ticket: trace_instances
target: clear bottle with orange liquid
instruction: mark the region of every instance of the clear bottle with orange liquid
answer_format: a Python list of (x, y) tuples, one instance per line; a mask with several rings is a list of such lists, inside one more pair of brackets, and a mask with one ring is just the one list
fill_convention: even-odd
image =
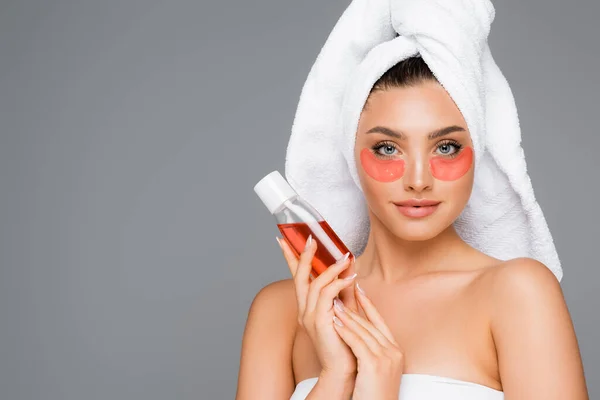
[(305, 200), (294, 190), (278, 171), (273, 171), (260, 180), (254, 187), (256, 193), (276, 219), (278, 227), (283, 237), (291, 247), (297, 258), (301, 254), (309, 235), (317, 242), (317, 250), (312, 261), (312, 270), (311, 277), (314, 279), (328, 267), (343, 257), (346, 253), (350, 252), (349, 258), (353, 261), (354, 256), (321, 215)]

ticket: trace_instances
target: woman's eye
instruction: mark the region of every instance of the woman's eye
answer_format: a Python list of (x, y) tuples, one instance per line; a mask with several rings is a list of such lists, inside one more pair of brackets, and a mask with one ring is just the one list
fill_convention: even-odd
[[(446, 156), (453, 157), (457, 155), (460, 150), (462, 146), (458, 143), (447, 142), (442, 144), (438, 145), (439, 154)], [(375, 146), (376, 154), (383, 157), (392, 157), (400, 153), (399, 151), (394, 145), (386, 143)]]
[(452, 146), (454, 149), (455, 147), (455, 153), (458, 149), (458, 146), (455, 145), (451, 143), (446, 143), (438, 146), (438, 149), (441, 150), (441, 154), (445, 155), (449, 155), (453, 154), (451, 151)]
[(395, 154), (393, 153), (396, 149), (394, 146), (390, 145), (383, 145), (379, 147), (380, 154), (388, 156)]

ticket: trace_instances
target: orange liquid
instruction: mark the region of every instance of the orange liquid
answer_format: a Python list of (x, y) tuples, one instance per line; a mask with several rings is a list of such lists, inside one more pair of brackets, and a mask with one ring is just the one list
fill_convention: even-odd
[[(317, 249), (312, 260), (312, 268), (311, 277), (314, 279), (327, 268), (336, 262), (335, 258), (306, 224), (302, 223), (278, 224), (277, 226), (298, 259), (304, 248), (309, 235), (312, 234), (313, 240), (317, 241)], [(330, 239), (333, 244), (339, 249), (342, 255), (350, 251), (336, 234), (326, 221), (319, 221), (320, 226)], [(350, 253), (349, 257), (352, 261), (354, 255)]]

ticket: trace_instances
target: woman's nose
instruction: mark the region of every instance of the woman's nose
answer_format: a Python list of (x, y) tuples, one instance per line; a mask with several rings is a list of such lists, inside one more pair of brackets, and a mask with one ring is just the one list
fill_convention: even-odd
[(420, 192), (431, 189), (431, 187), (433, 180), (429, 167), (429, 161), (427, 157), (419, 156), (407, 160), (403, 180), (405, 190), (410, 191), (415, 191)]

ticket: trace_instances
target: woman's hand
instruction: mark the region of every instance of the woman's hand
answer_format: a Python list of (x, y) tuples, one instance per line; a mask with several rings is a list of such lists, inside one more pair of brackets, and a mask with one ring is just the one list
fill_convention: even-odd
[(331, 377), (347, 384), (353, 382), (356, 372), (356, 358), (351, 350), (340, 337), (332, 325), (333, 312), (333, 301), (343, 288), (350, 288), (355, 280), (356, 273), (344, 279), (337, 279), (338, 275), (347, 269), (350, 263), (347, 256), (338, 263), (333, 264), (311, 281), (310, 276), (312, 267), (311, 262), (316, 251), (317, 244), (310, 235), (304, 249), (298, 259), (285, 240), (278, 240), (284, 255), (294, 279), (298, 306), (298, 324), (306, 331), (314, 346), (322, 368), (321, 377)]
[(356, 283), (355, 288), (358, 303), (365, 313), (366, 318), (345, 307), (341, 303), (335, 302), (335, 316), (332, 324), (344, 342), (350, 346), (357, 359), (357, 373), (354, 391), (352, 395), (352, 400), (398, 400), (400, 384), (404, 368), (404, 357), (403, 352), (395, 340), (391, 332), (369, 298), (364, 293)]

